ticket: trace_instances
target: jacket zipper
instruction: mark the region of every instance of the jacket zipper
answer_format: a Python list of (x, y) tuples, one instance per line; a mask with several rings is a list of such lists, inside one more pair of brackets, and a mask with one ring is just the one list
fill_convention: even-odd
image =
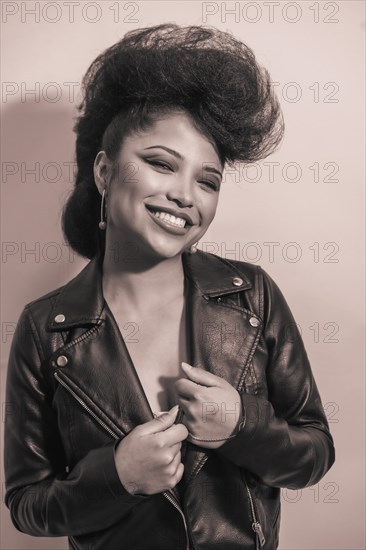
[(245, 475), (244, 473), (244, 479), (249, 500), (253, 519), (252, 528), (256, 535), (256, 550), (259, 550), (259, 544), (262, 548), (266, 541), (263, 532), (261, 524), (258, 520), (255, 509), (254, 502), (253, 498), (248, 486)]
[[(74, 391), (59, 375), (57, 371), (54, 372), (54, 376), (59, 383), (72, 395), (75, 399), (94, 419), (97, 422), (115, 439), (119, 439), (119, 437), (113, 430), (108, 427), (102, 419), (91, 410), (88, 406)], [(179, 505), (175, 501), (167, 492), (163, 492), (163, 494), (172, 505), (178, 510), (181, 515), (184, 525), (185, 532), (186, 538), (186, 550), (189, 550), (189, 542), (188, 531), (185, 517), (183, 512)]]
[(186, 540), (186, 550), (190, 550), (189, 542), (188, 531), (185, 517), (183, 512), (181, 509), (175, 502), (167, 492), (164, 492), (163, 494), (173, 505), (179, 512), (180, 513), (183, 520), (185, 530)]
[(85, 403), (73, 390), (68, 384), (64, 382), (64, 380), (60, 378), (57, 372), (55, 371), (54, 376), (59, 383), (78, 401), (81, 405), (99, 424), (111, 435), (116, 439), (119, 438), (116, 433), (107, 426), (104, 421), (99, 418)]

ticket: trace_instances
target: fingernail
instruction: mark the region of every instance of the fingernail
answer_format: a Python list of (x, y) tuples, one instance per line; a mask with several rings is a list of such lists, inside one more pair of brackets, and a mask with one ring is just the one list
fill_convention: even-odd
[(177, 405), (173, 406), (169, 411), (169, 413), (173, 413), (174, 414), (178, 411), (179, 407), (178, 403)]
[(168, 414), (168, 411), (161, 411), (157, 413), (154, 412), (153, 414), (155, 419), (156, 418), (157, 418), (163, 415), (164, 415)]
[(192, 366), (187, 363), (183, 362), (181, 363), (182, 367), (182, 368), (189, 369), (193, 368)]

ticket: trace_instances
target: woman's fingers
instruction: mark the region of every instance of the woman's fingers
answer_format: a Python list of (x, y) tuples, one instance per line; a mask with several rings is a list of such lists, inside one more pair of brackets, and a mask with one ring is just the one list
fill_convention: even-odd
[(186, 439), (188, 435), (188, 431), (185, 425), (181, 423), (174, 425), (168, 429), (163, 432), (159, 437), (160, 437), (164, 445), (171, 447), (177, 444), (181, 444), (182, 441)]
[(159, 415), (158, 415), (153, 419), (138, 426), (137, 428), (141, 435), (148, 435), (156, 433), (159, 433), (164, 431), (174, 424), (179, 408), (180, 406), (176, 405), (167, 412), (163, 412)]
[(206, 370), (199, 367), (193, 367), (183, 362), (182, 365), (183, 369), (189, 380), (193, 381), (195, 383), (208, 387), (221, 387), (224, 380), (223, 378), (216, 375)]
[(174, 384), (177, 394), (182, 398), (189, 399), (193, 399), (195, 394), (200, 386), (196, 383), (187, 379), (183, 378), (179, 378)]

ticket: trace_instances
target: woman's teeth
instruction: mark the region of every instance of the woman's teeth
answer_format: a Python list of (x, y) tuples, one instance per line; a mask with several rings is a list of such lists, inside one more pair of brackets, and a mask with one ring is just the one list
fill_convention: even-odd
[(175, 216), (165, 212), (159, 211), (154, 211), (152, 212), (155, 217), (159, 218), (172, 225), (180, 227), (184, 227), (186, 223), (185, 219), (179, 217), (175, 217)]

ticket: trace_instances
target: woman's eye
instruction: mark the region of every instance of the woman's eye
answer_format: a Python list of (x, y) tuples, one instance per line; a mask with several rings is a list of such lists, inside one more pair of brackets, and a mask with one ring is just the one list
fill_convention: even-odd
[[(168, 171), (173, 172), (174, 170), (169, 164), (163, 161), (150, 159), (145, 159), (147, 160), (145, 161), (154, 166), (157, 166), (165, 171)], [(218, 191), (218, 186), (216, 183), (209, 180), (202, 180), (197, 183), (199, 183), (215, 191)]]
[(216, 191), (218, 190), (218, 186), (213, 182), (208, 180), (205, 180), (198, 182), (201, 183), (206, 186), (207, 186), (212, 189)]
[(148, 160), (147, 162), (153, 165), (155, 165), (167, 170), (172, 171), (172, 169), (170, 165), (162, 161), (154, 160)]

